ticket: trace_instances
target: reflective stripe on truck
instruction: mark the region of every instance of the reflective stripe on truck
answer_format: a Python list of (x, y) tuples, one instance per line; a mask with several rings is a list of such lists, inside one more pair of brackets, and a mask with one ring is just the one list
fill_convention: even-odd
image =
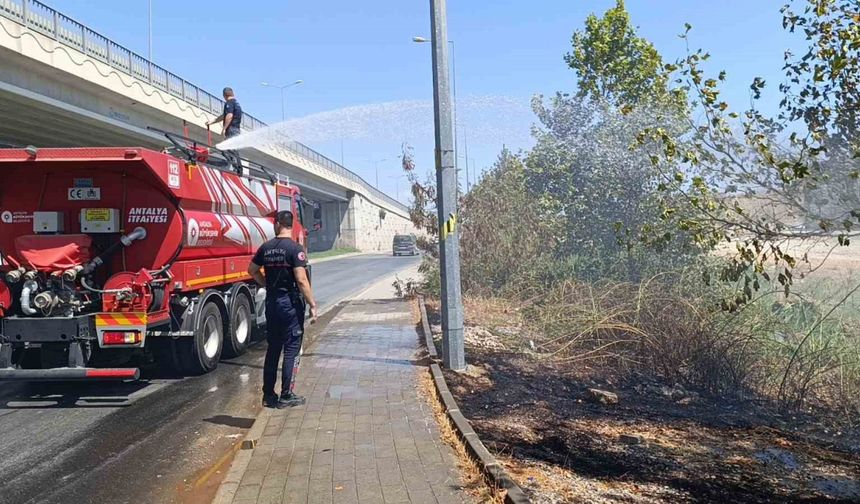
[(95, 314), (97, 336), (100, 347), (139, 347), (144, 345), (148, 318), (146, 312), (103, 312)]

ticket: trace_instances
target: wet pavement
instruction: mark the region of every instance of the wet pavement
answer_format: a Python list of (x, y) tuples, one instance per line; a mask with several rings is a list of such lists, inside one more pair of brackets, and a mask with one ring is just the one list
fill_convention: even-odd
[[(261, 368), (265, 347), (264, 343), (255, 345), (242, 357), (222, 362), (214, 372), (199, 377), (169, 378), (154, 376), (132, 383), (0, 383), (0, 472), (4, 475), (0, 484), (0, 503), (168, 503), (185, 501), (210, 479), (215, 479), (216, 466), (245, 433), (258, 413)], [(328, 261), (314, 266), (314, 288), (320, 306), (330, 307), (390, 273), (416, 264), (418, 260), (383, 256), (359, 256)], [(309, 331), (320, 331), (322, 324)]]
[(257, 419), (262, 436), (245, 467), (232, 470), (221, 487), (216, 504), (414, 503), (443, 504), (469, 502), (461, 487), (455, 455), (440, 438), (439, 429), (430, 406), (419, 396), (418, 376), (428, 371), (424, 364), (415, 360), (419, 341), (409, 302), (390, 299), (367, 299), (351, 302), (340, 311), (305, 353), (296, 386), (298, 393), (307, 397), (307, 405), (281, 410), (264, 410)]

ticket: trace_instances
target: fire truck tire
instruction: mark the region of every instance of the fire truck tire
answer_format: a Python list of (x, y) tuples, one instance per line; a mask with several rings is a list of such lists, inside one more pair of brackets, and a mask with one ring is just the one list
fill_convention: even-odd
[(248, 345), (251, 340), (253, 325), (253, 312), (249, 298), (244, 292), (239, 292), (232, 299), (229, 322), (227, 325), (229, 329), (225, 335), (224, 340), (224, 348), (223, 352), (224, 356), (230, 358), (240, 356), (246, 352)]
[(194, 330), (194, 336), (180, 340), (178, 351), (185, 373), (193, 375), (205, 374), (215, 369), (220, 359), (224, 344), (224, 326), (221, 311), (216, 303), (210, 300), (204, 304), (200, 313), (197, 324)]

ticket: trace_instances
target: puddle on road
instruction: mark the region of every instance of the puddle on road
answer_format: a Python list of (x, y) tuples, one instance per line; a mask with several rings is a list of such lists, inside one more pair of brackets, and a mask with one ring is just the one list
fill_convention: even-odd
[(329, 388), (325, 397), (339, 399), (368, 399), (372, 398), (372, 394), (366, 390), (364, 390), (355, 386), (337, 385), (329, 386)]
[(45, 409), (62, 408), (85, 407), (114, 408), (127, 406), (132, 403), (131, 398), (127, 397), (93, 396), (73, 396), (51, 395), (49, 396), (37, 396), (9, 401), (5, 405), (5, 409)]
[[(411, 322), (411, 315), (398, 312), (384, 313), (369, 313), (360, 311), (342, 313), (337, 320), (337, 324), (354, 323), (361, 323), (374, 324), (378, 325), (385, 322), (396, 322), (407, 321)], [(390, 330), (391, 328), (387, 326), (380, 326)]]

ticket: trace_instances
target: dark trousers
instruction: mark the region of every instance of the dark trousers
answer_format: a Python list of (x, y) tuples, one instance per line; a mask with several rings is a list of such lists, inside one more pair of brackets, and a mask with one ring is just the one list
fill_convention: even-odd
[[(240, 177), (243, 173), (240, 156), (238, 150), (229, 150), (225, 152), (228, 152), (234, 159), (230, 161), (239, 165), (234, 166), (234, 170)], [(225, 133), (225, 137), (228, 139), (239, 135), (241, 132), (239, 127), (229, 126)]]
[(274, 395), (278, 363), (283, 352), (281, 379), (281, 393), (292, 392), (294, 374), (303, 339), (303, 330), (305, 314), (305, 306), (303, 300), (295, 295), (280, 295), (271, 299), (267, 298), (266, 307), (267, 341), (268, 345), (264, 362), (263, 391), (265, 395)]

